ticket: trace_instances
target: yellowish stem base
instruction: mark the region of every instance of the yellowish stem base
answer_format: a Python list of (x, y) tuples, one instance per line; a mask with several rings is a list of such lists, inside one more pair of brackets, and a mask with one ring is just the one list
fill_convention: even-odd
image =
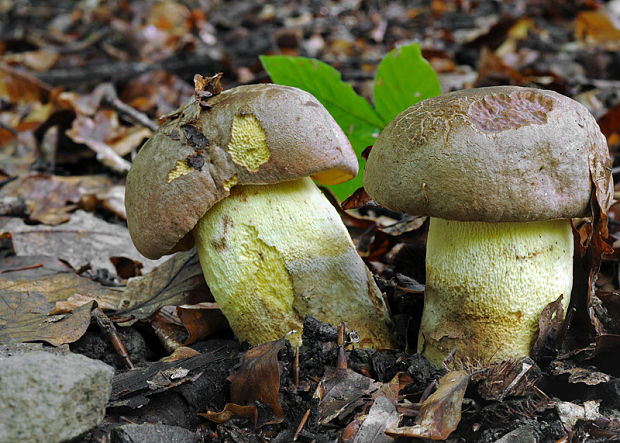
[(493, 223), (449, 221), (433, 217), (430, 223), (427, 245), (425, 303), (417, 348), (436, 366), (441, 366), (445, 357), (456, 347), (456, 360), (485, 363), (527, 356), (538, 332), (538, 320), (544, 307), (562, 296), (564, 310), (568, 307), (572, 285), (573, 234), (569, 220), (559, 220), (524, 223)]
[(356, 329), (366, 345), (378, 347), (389, 347), (391, 343), (386, 323), (387, 313), (383, 299), (370, 273), (358, 254), (338, 213), (309, 178), (273, 185), (239, 186), (232, 189), (230, 196), (213, 207), (199, 222), (193, 232), (206, 281), (237, 337), (254, 345), (281, 338), (292, 330), (298, 331), (287, 338), (295, 344), (300, 343), (304, 317), (309, 314), (322, 321), (336, 325), (345, 320), (350, 329)]

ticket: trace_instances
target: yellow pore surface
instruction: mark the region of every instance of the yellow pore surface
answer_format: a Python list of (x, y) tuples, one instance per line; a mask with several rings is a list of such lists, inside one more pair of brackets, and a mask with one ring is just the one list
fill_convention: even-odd
[(238, 115), (233, 118), (231, 129), (231, 137), (228, 146), (228, 150), (234, 162), (245, 167), (250, 171), (257, 171), (260, 166), (268, 161), (271, 155), (266, 142), (266, 134), (257, 118), (252, 114), (247, 114), (243, 115)]
[(450, 221), (432, 217), (430, 224), (427, 245), (425, 302), (418, 347), (433, 364), (440, 366), (448, 353), (455, 347), (457, 360), (496, 361), (528, 355), (538, 332), (538, 319), (544, 307), (562, 296), (564, 309), (568, 306), (572, 285), (573, 234), (569, 220), (558, 220), (522, 223), (494, 223)]
[(387, 345), (389, 341), (380, 294), (365, 265), (357, 253), (337, 212), (308, 177), (294, 181), (271, 185), (236, 186), (230, 196), (213, 207), (199, 222), (193, 231), (206, 281), (237, 337), (255, 344), (280, 338), (292, 330), (299, 331), (288, 339), (299, 344), (304, 316), (308, 314), (333, 324), (347, 319), (350, 328), (357, 329), (362, 337), (373, 338), (378, 345)]

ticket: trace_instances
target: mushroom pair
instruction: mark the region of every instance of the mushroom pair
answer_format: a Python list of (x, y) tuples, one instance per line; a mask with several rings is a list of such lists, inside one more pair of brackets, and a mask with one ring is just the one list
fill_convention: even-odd
[(207, 284), (238, 338), (256, 344), (280, 338), (294, 330), (288, 339), (300, 343), (303, 320), (306, 314), (333, 325), (345, 321), (359, 333), (362, 344), (378, 347), (390, 346), (386, 306), (371, 274), (359, 256), (339, 215), (309, 177), (325, 184), (339, 183), (356, 176), (358, 168), (356, 156), (347, 138), (328, 112), (312, 95), (295, 88), (270, 84), (237, 87), (203, 101), (192, 100), (160, 127), (140, 150), (127, 177), (126, 202), (128, 227), (134, 244), (146, 257), (155, 258), (196, 245)]
[(380, 204), (393, 210), (431, 217), (427, 241), (425, 301), (417, 348), (437, 367), (456, 348), (456, 358), (486, 363), (528, 355), (538, 331), (538, 321), (543, 308), (561, 297), (564, 310), (568, 307), (572, 285), (573, 236), (570, 218), (589, 216), (594, 184), (601, 209), (608, 210), (613, 192), (609, 155), (605, 139), (591, 114), (579, 103), (552, 91), (515, 87), (491, 87), (454, 92), (422, 101), (404, 111), (385, 127), (369, 154), (363, 184), (369, 195)]

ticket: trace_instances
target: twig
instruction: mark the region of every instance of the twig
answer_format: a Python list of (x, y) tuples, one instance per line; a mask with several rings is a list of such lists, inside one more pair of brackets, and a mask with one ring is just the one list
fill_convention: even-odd
[(114, 89), (110, 84), (110, 88), (106, 88), (102, 97), (104, 103), (116, 110), (118, 112), (124, 115), (134, 122), (154, 131), (158, 129), (158, 124), (149, 119), (145, 114), (128, 105), (119, 99)]
[(110, 340), (116, 351), (123, 360), (128, 369), (133, 369), (134, 366), (124, 345), (120, 339), (113, 323), (103, 312), (98, 306), (92, 312), (92, 314), (101, 329)]

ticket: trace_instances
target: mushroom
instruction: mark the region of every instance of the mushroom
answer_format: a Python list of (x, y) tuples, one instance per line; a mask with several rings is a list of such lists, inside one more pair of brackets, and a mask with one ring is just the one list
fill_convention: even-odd
[(127, 178), (126, 189), (127, 222), (134, 245), (147, 257), (154, 258), (196, 245), (206, 282), (237, 337), (254, 345), (277, 339), (294, 330), (287, 338), (294, 343), (300, 343), (303, 322), (306, 314), (333, 325), (347, 320), (349, 328), (357, 331), (363, 345), (385, 347), (391, 344), (386, 306), (372, 275), (358, 254), (338, 213), (310, 178), (325, 184), (339, 183), (355, 176), (358, 168), (356, 156), (345, 135), (324, 107), (309, 93), (287, 86), (263, 84), (236, 87), (206, 100), (191, 100), (158, 129), (137, 154)]
[[(606, 195), (613, 195), (608, 148), (595, 120), (585, 107), (573, 100), (551, 91), (517, 87), (488, 87), (454, 92), (422, 101), (404, 111), (385, 127), (369, 153), (364, 179), (365, 190), (377, 203), (393, 210), (431, 217), (427, 240), (425, 300), (417, 348), (437, 367), (455, 347), (457, 360), (492, 362), (528, 355), (538, 332), (538, 321), (544, 306), (560, 298), (565, 312), (568, 306), (572, 285), (573, 234), (570, 218), (589, 216), (593, 184)], [(600, 207), (606, 211), (611, 203), (599, 199)]]

